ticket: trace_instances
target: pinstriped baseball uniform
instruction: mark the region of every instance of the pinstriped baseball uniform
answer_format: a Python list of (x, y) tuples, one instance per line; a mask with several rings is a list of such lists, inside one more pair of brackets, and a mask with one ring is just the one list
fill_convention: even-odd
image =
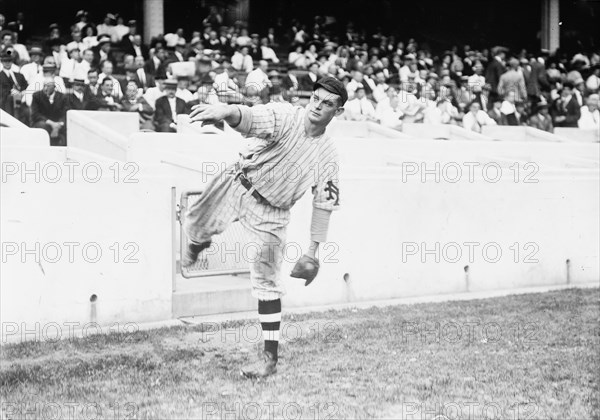
[[(332, 140), (326, 133), (316, 137), (309, 137), (305, 131), (305, 109), (286, 103), (270, 103), (252, 107), (240, 106), (241, 120), (236, 129), (245, 136), (255, 138), (255, 143), (241, 154), (240, 160), (210, 181), (199, 200), (187, 209), (184, 221), (185, 232), (192, 241), (200, 243), (210, 240), (212, 236), (223, 232), (229, 224), (237, 220), (251, 232), (251, 243), (258, 244), (256, 258), (251, 258), (251, 278), (254, 296), (260, 300), (277, 300), (284, 292), (279, 278), (286, 228), (289, 221), (289, 210), (308, 189), (312, 189), (314, 207), (335, 211), (339, 206), (338, 155)], [(236, 176), (241, 171), (251, 183), (253, 187), (248, 191)], [(257, 198), (251, 194), (255, 190), (265, 199)]]

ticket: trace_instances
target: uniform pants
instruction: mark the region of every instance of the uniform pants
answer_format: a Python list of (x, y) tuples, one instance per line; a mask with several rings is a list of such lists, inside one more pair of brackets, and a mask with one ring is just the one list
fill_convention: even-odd
[(242, 252), (242, 257), (247, 258), (250, 266), (252, 289), (252, 295), (260, 300), (277, 300), (285, 293), (280, 274), (286, 230), (289, 219), (289, 210), (274, 207), (264, 200), (258, 200), (235, 178), (236, 174), (234, 165), (210, 181), (197, 202), (191, 203), (185, 211), (183, 226), (188, 239), (197, 243), (201, 243), (211, 240), (212, 236), (222, 233), (232, 222), (239, 221), (250, 234), (250, 243), (241, 245), (247, 252)]

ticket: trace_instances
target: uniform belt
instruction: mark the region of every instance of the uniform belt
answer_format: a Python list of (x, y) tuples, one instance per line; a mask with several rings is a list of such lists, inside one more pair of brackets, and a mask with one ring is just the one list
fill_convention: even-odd
[(236, 177), (240, 182), (248, 191), (252, 191), (251, 194), (258, 202), (263, 202), (267, 203), (267, 200), (255, 189), (254, 189), (252, 184), (241, 171), (236, 175)]

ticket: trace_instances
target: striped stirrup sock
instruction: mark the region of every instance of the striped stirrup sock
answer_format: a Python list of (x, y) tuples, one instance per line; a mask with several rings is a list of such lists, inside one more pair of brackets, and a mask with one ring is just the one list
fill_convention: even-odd
[(278, 348), (281, 318), (281, 299), (266, 301), (259, 300), (258, 305), (259, 320), (262, 328), (264, 343), (264, 350), (272, 354), (276, 361), (278, 357)]

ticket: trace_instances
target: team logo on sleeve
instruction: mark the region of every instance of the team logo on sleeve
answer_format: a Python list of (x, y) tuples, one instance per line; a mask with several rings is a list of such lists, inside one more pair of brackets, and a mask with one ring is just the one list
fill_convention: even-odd
[(334, 205), (339, 205), (339, 188), (332, 182), (334, 181), (327, 181), (327, 185), (324, 189), (324, 191), (328, 193), (327, 199), (330, 200), (335, 200)]

